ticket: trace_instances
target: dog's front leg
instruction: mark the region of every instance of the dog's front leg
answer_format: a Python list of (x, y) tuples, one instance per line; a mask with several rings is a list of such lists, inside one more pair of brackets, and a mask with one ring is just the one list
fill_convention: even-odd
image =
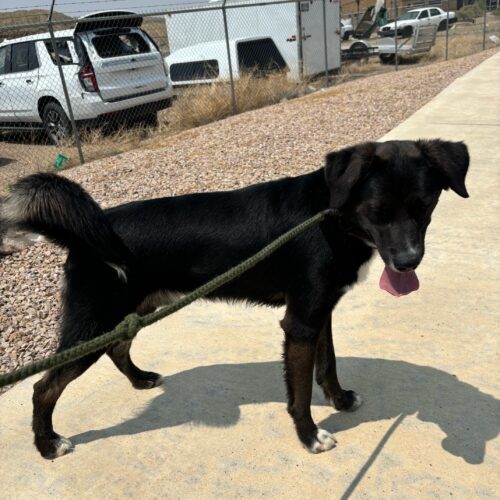
[(360, 395), (351, 390), (344, 390), (340, 385), (338, 378), (336, 366), (336, 360), (332, 336), (331, 321), (331, 314), (329, 314), (321, 331), (316, 348), (315, 367), (317, 384), (322, 387), (325, 397), (331, 401), (337, 410), (346, 411), (355, 411), (362, 403), (362, 399)]
[(285, 317), (281, 324), (285, 334), (284, 355), (285, 375), (288, 397), (288, 412), (292, 416), (298, 436), (303, 445), (312, 453), (318, 453), (329, 450), (335, 446), (336, 441), (332, 434), (316, 426), (311, 415), (311, 401), (315, 352), (320, 330), (303, 324), (287, 310)]

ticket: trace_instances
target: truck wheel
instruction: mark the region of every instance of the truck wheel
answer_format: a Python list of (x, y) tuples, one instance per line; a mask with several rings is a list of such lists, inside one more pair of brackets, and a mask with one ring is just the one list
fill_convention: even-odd
[(71, 124), (62, 107), (58, 103), (50, 102), (44, 107), (42, 115), (43, 124), (46, 132), (50, 140), (54, 145), (61, 146), (71, 137)]
[(154, 127), (158, 127), (159, 123), (158, 117), (158, 113), (154, 112), (145, 116), (141, 121), (144, 126)]
[(379, 58), (382, 64), (390, 64), (394, 62), (395, 60), (395, 55), (393, 54), (381, 54), (380, 53)]
[[(442, 20), (438, 26), (438, 31), (446, 31), (446, 20)], [(451, 24), (450, 22), (449, 24)]]

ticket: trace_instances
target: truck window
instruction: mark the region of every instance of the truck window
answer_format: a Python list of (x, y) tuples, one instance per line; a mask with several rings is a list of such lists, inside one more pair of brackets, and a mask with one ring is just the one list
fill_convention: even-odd
[(270, 37), (265, 39), (254, 40), (237, 43), (237, 47), (239, 65), (241, 70), (264, 72), (273, 72), (283, 70), (287, 68), (286, 63), (276, 46), (274, 42)]
[(0, 75), (2, 75), (10, 72), (10, 64), (11, 46), (9, 45), (1, 48), (0, 49)]
[(92, 42), (98, 55), (102, 58), (107, 58), (125, 56), (136, 55), (150, 52), (150, 47), (143, 37), (138, 33), (130, 33), (120, 34), (119, 33), (96, 36), (92, 39)]
[[(67, 40), (60, 40), (55, 42), (57, 53), (58, 53), (61, 65), (66, 65), (74, 63), (73, 58), (69, 49)], [(52, 41), (48, 40), (45, 43), (46, 48), (52, 60), (53, 64), (57, 64), (56, 56), (53, 47)]]
[(217, 60), (205, 60), (203, 61), (195, 61), (183, 63), (175, 63), (170, 66), (170, 76), (173, 81), (185, 81), (196, 80), (213, 79), (219, 77), (219, 66)]
[(425, 10), (421, 12), (419, 16), (419, 19), (428, 18), (429, 16), (428, 10)]
[(436, 16), (440, 15), (440, 11), (437, 9), (434, 8), (430, 10), (431, 16)]

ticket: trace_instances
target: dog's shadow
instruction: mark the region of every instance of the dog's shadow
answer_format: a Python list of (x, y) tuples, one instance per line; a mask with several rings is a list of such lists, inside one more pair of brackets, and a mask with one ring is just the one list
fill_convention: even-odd
[[(446, 435), (441, 444), (444, 449), (453, 455), (462, 457), (467, 463), (480, 464), (484, 459), (486, 442), (497, 436), (499, 429), (500, 401), (468, 384), (459, 380), (453, 375), (437, 369), (400, 361), (360, 358), (339, 358), (338, 371), (344, 387), (354, 389), (365, 397), (365, 404), (356, 413), (341, 413), (333, 411), (332, 415), (318, 424), (330, 431), (338, 432), (355, 427), (363, 423), (413, 414), (423, 421), (436, 423)], [(240, 405), (286, 401), (282, 373), (282, 363), (277, 361), (256, 363), (203, 366), (165, 377), (163, 383), (164, 392), (151, 401), (137, 416), (112, 427), (83, 433), (70, 438), (76, 445), (118, 435), (130, 435), (187, 423), (201, 424), (211, 426), (228, 426), (236, 424), (240, 416)], [(313, 404), (326, 404), (318, 388), (314, 390)]]

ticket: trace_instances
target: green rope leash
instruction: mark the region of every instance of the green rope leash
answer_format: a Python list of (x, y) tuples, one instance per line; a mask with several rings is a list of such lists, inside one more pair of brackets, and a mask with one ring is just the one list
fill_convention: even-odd
[(244, 261), (191, 292), (175, 302), (142, 317), (134, 313), (127, 315), (113, 330), (93, 339), (77, 345), (64, 351), (26, 365), (16, 370), (0, 375), (0, 388), (14, 383), (46, 370), (58, 367), (81, 358), (87, 355), (100, 350), (113, 343), (122, 340), (130, 340), (134, 338), (140, 329), (168, 316), (205, 296), (241, 275), (274, 252), (283, 245), (311, 227), (321, 222), (328, 216), (334, 214), (333, 210), (329, 209), (321, 212), (283, 234), (258, 252)]

